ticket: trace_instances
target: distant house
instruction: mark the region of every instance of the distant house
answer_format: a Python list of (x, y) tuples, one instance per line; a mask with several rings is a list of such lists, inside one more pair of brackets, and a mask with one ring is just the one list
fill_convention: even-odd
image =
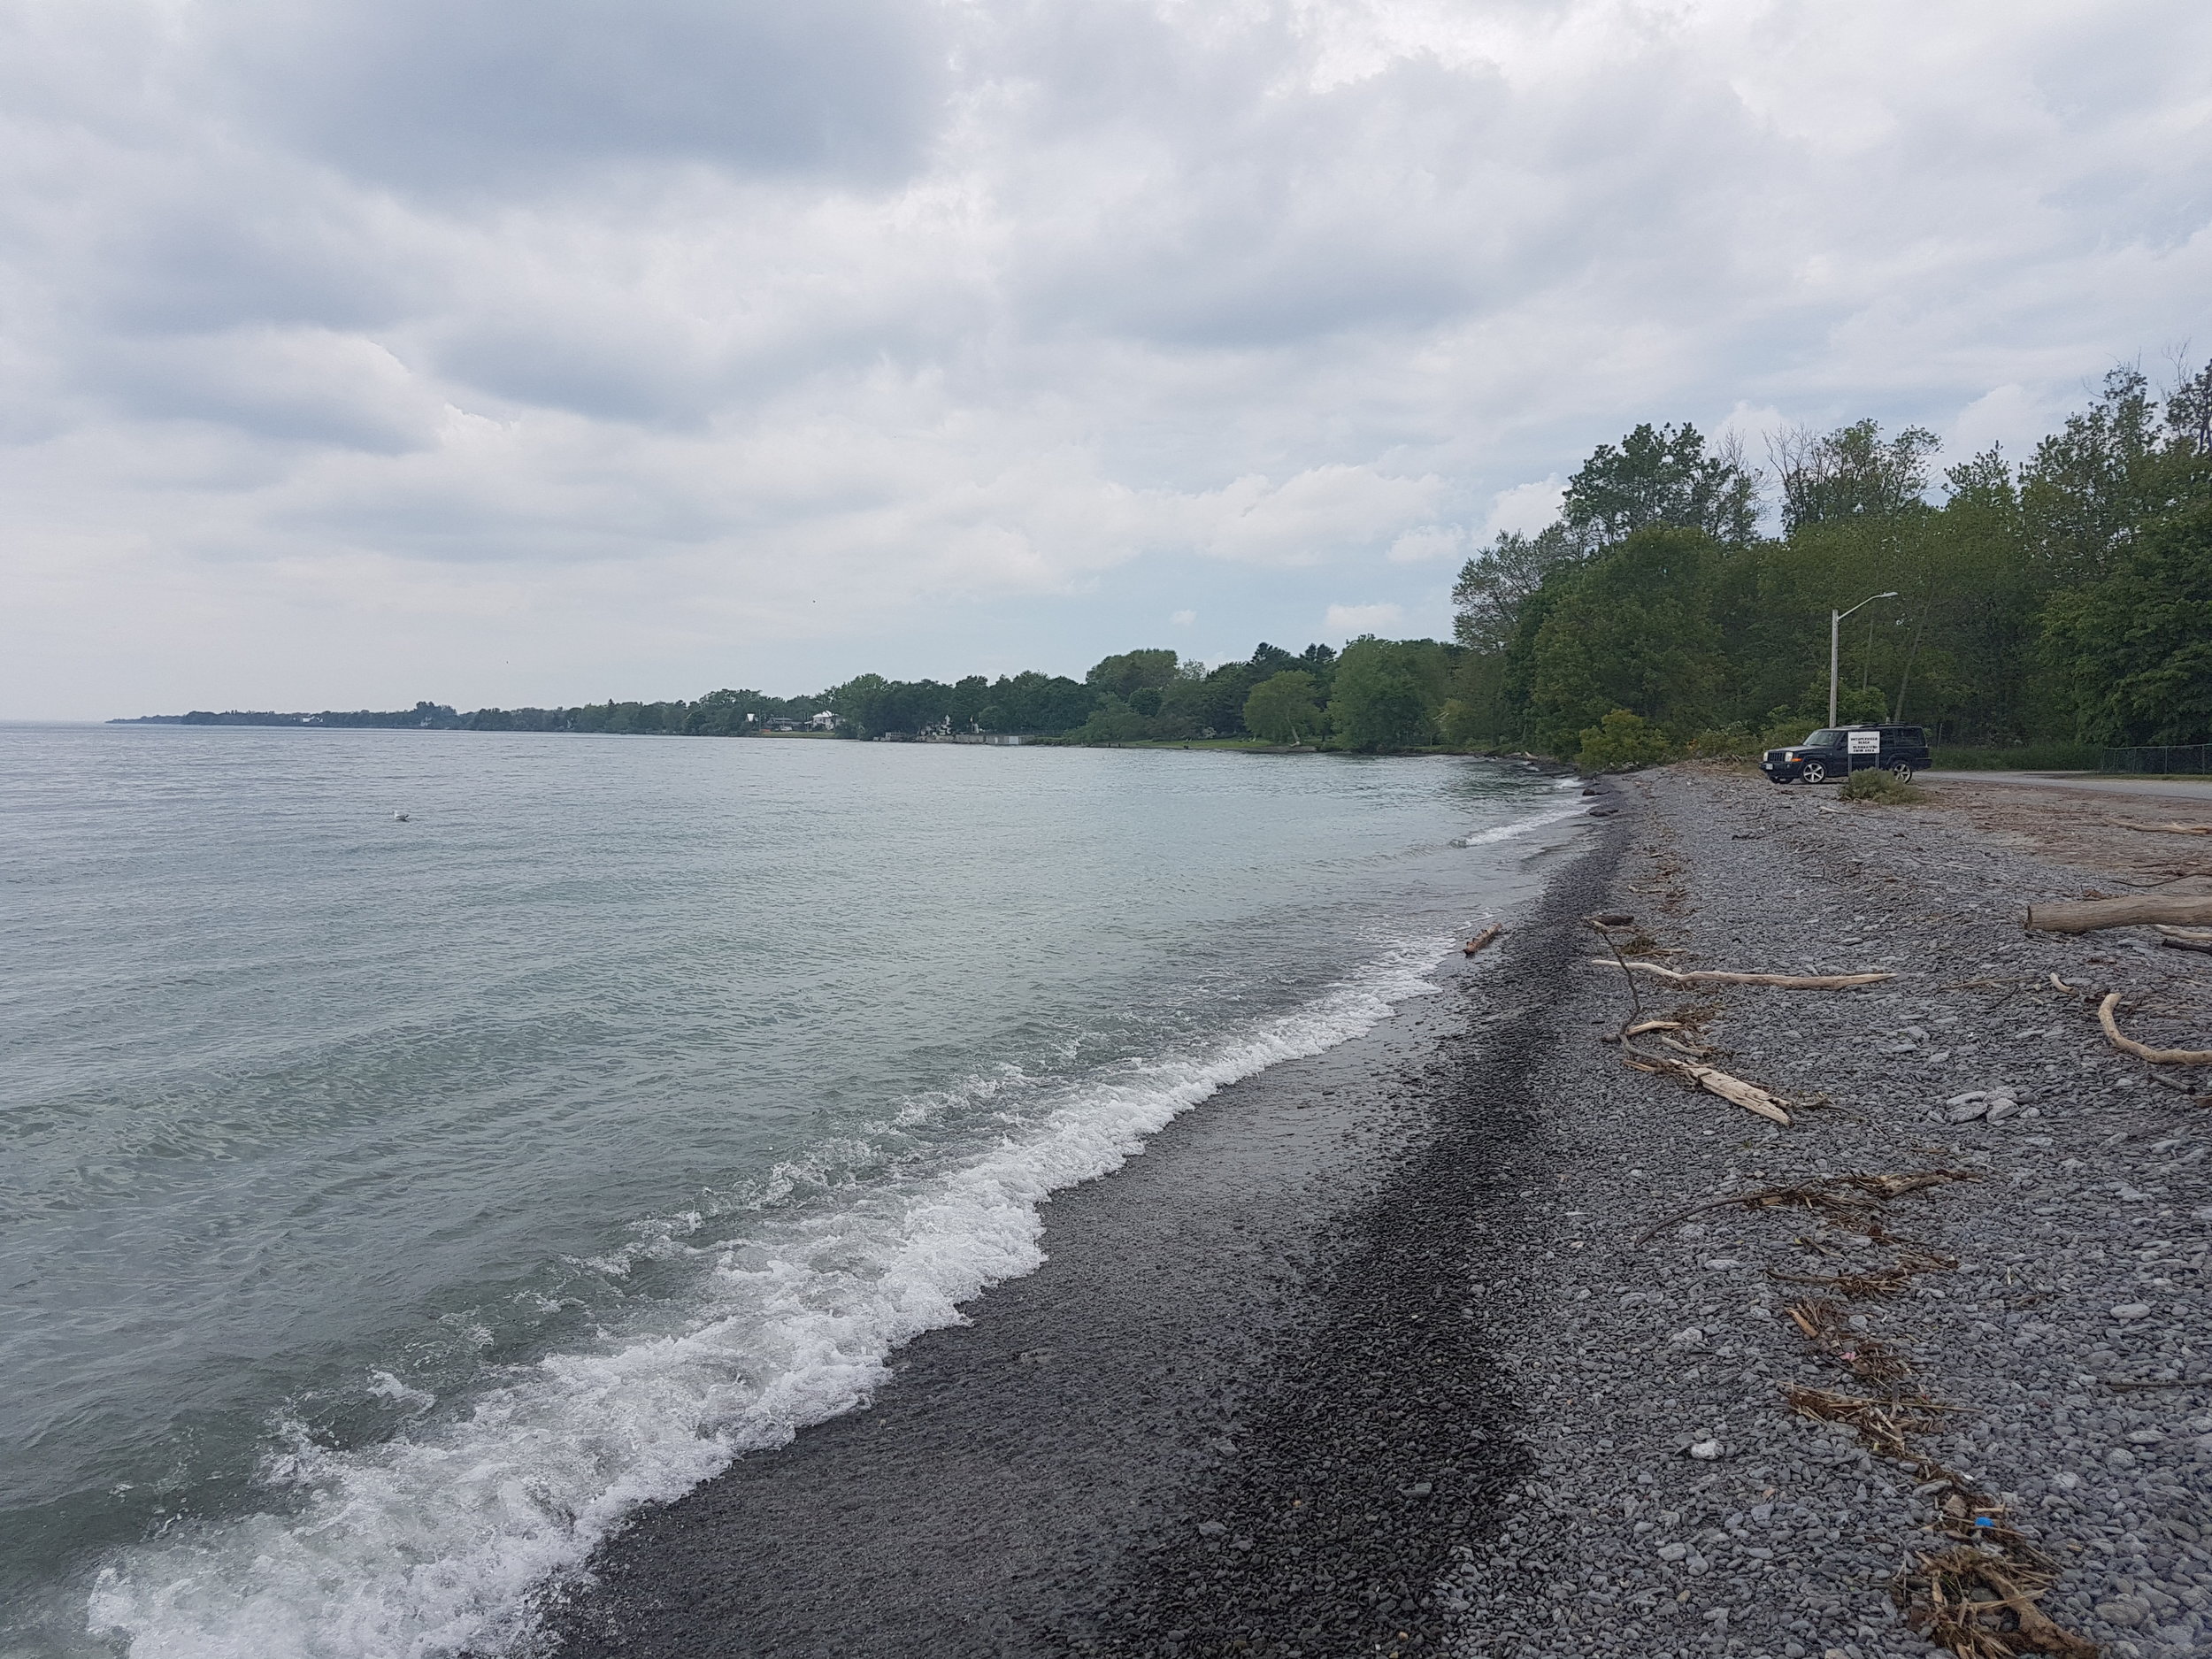
[(812, 729), (819, 731), (833, 731), (839, 724), (838, 717), (833, 710), (823, 710), (813, 714), (810, 718), (809, 723)]

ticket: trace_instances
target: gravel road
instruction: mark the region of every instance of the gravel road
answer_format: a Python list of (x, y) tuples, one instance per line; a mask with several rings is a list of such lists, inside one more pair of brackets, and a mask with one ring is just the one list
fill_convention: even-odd
[[(2212, 1331), (2198, 1286), (2212, 1229), (2205, 1072), (2153, 1067), (2115, 1054), (2100, 1037), (2092, 1003), (2050, 983), (2121, 990), (2128, 1033), (2161, 1046), (2206, 1047), (2212, 1037), (2212, 956), (2154, 949), (2136, 931), (2067, 937), (2023, 933), (2024, 902), (2085, 895), (2093, 879), (1981, 834), (1955, 806), (1870, 807), (1722, 771), (1671, 771), (1628, 780), (1630, 842), (1607, 902), (1629, 913), (1671, 966), (1809, 972), (1893, 968), (1896, 979), (1857, 991), (1642, 990), (1653, 1012), (1679, 1010), (1717, 1065), (1806, 1104), (1783, 1129), (1669, 1079), (1631, 1072), (1602, 1041), (1625, 1003), (1618, 969), (1586, 967), (1552, 1022), (1559, 1042), (1530, 1082), (1554, 1191), (1522, 1201), (1516, 1226), (1460, 1312), (1486, 1329), (1517, 1402), (1508, 1428), (1529, 1462), (1487, 1533), (1469, 1533), (1441, 1589), (1461, 1659), (1731, 1654), (1860, 1659), (1930, 1653), (1891, 1595), (1898, 1573), (1954, 1542), (1933, 1530), (1951, 1498), (1970, 1528), (1978, 1504), (2058, 1569), (2041, 1608), (2059, 1626), (2119, 1659), (2212, 1653)], [(1801, 1208), (1689, 1210), (1734, 1195), (1839, 1177), (1942, 1170), (1971, 1177), (1866, 1206), (1887, 1239)], [(1917, 1394), (1937, 1408), (1886, 1446), (1788, 1409), (1790, 1386), (1870, 1398)], [(1808, 1284), (1903, 1265), (1890, 1286)], [(1498, 976), (1477, 991), (1508, 1004), (1515, 986)], [(1788, 1311), (1795, 1304), (1824, 1334), (1810, 1340)]]

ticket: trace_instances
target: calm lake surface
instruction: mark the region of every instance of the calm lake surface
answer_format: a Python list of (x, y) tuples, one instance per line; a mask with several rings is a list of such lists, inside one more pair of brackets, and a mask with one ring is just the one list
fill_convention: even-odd
[(515, 734), (0, 726), (0, 882), (8, 925), (0, 1029), (0, 1659), (98, 1654), (284, 1659), (510, 1651), (526, 1638), (528, 1598), (642, 1499), (664, 1498), (865, 1398), (897, 1342), (955, 1318), (955, 1303), (1037, 1263), (1043, 1196), (1115, 1168), (1171, 1118), (1241, 1075), (1348, 1040), (1385, 1016), (1472, 924), (1535, 887), (1544, 851), (1574, 834), (1572, 789), (1519, 768), (1473, 761)]

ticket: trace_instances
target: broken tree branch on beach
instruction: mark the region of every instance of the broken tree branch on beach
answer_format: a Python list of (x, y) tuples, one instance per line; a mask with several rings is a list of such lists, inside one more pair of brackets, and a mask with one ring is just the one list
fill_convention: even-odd
[(2212, 1064), (2212, 1050), (2177, 1050), (2155, 1049), (2124, 1035), (2118, 1028), (2114, 1012), (2121, 999), (2119, 992), (2111, 992), (2105, 996), (2099, 1008), (2099, 1019), (2108, 1041), (2116, 1048), (2154, 1064)]
[(2180, 896), (2145, 894), (2121, 897), (2066, 902), (2029, 907), (2025, 926), (2033, 930), (2076, 933), (2116, 927), (2168, 924), (2181, 926), (2212, 926), (2212, 896)]
[(2115, 818), (2108, 818), (2104, 821), (2110, 826), (2143, 833), (2200, 835), (2212, 835), (2212, 826), (2200, 826), (2175, 823), (2155, 824), (2138, 824)]
[(1675, 986), (1704, 983), (1754, 985), (1797, 989), (1838, 989), (1877, 983), (1896, 977), (1893, 972), (1875, 971), (1840, 975), (1797, 975), (1713, 970), (1678, 971), (1644, 961), (1591, 959), (1592, 965), (1618, 965), (1625, 972), (1648, 973)]
[(1641, 1244), (1663, 1229), (1697, 1215), (1721, 1209), (1738, 1208), (1753, 1210), (1779, 1208), (1799, 1208), (1815, 1211), (1829, 1220), (1841, 1222), (1870, 1240), (1892, 1239), (1873, 1214), (1875, 1205), (1914, 1192), (1977, 1179), (1970, 1171), (1940, 1169), (1908, 1174), (1862, 1173), (1824, 1178), (1809, 1183), (1763, 1188), (1706, 1202), (1676, 1213), (1653, 1225), (1634, 1241)]
[[(1632, 1008), (1615, 1036), (1631, 1069), (1682, 1078), (1695, 1087), (1785, 1126), (1793, 1121), (1775, 1097), (1762, 1088), (1692, 1058), (1678, 1058), (1636, 1046), (1634, 1036), (1655, 1030), (1685, 1028), (1680, 1022), (1646, 1019), (1631, 967), (1652, 964), (1632, 964), (1624, 957), (1609, 928), (1629, 925), (1633, 918), (1607, 915), (1585, 918), (1613, 952), (1610, 963), (1596, 958), (1597, 965), (1619, 965), (1625, 974)], [(1680, 977), (1661, 969), (1662, 975), (1679, 980)]]
[(1761, 1087), (1697, 1061), (1657, 1054), (1638, 1048), (1624, 1037), (1621, 1041), (1632, 1070), (1679, 1076), (1697, 1087), (1780, 1125), (1788, 1125), (1793, 1120), (1774, 1096)]
[(2161, 936), (2161, 942), (2164, 947), (2212, 953), (2212, 929), (2179, 927), (2168, 925), (2158, 925), (2155, 930)]
[(1464, 944), (1463, 950), (1465, 955), (1471, 956), (1479, 952), (1501, 937), (1503, 931), (1502, 925), (1494, 923)]

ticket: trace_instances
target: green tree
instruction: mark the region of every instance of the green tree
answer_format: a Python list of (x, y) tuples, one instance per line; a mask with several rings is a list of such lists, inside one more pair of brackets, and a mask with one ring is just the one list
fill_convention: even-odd
[(1452, 591), (1455, 637), (1460, 644), (1478, 652), (1502, 650), (1512, 637), (1521, 606), (1555, 567), (1586, 557), (1587, 550), (1563, 524), (1555, 523), (1532, 537), (1517, 532), (1500, 532), (1491, 545), (1464, 564)]
[(1102, 699), (1095, 690), (1064, 676), (1048, 676), (1033, 670), (1011, 676), (1002, 676), (985, 688), (964, 683), (954, 687), (953, 708), (957, 709), (962, 694), (977, 700), (972, 720), (987, 732), (1057, 735), (1082, 726)]
[(1210, 674), (1202, 662), (1193, 659), (1179, 662), (1175, 677), (1157, 692), (1158, 703), (1153, 714), (1156, 736), (1169, 740), (1194, 737), (1209, 731), (1218, 733), (1238, 725), (1236, 706), (1223, 707), (1225, 687)]
[(1586, 773), (1629, 770), (1662, 762), (1667, 758), (1671, 749), (1666, 736), (1639, 716), (1626, 710), (1614, 710), (1606, 714), (1598, 724), (1580, 732), (1577, 767)]
[(1536, 740), (1548, 754), (1576, 753), (1583, 728), (1598, 724), (1608, 711), (1622, 708), (1685, 736), (1728, 723), (1722, 694), (1730, 685), (1730, 668), (1713, 613), (1722, 549), (1701, 531), (1647, 527), (1560, 579), (1533, 631), (1517, 635), (1516, 650), (1525, 657), (1528, 709)]
[(1108, 657), (1093, 666), (1086, 675), (1086, 683), (1100, 692), (1127, 700), (1133, 693), (1146, 689), (1163, 690), (1177, 679), (1179, 664), (1177, 653), (1171, 649), (1141, 649)]
[(864, 673), (831, 688), (824, 695), (828, 705), (837, 716), (845, 735), (856, 737), (872, 735), (866, 728), (864, 718), (872, 705), (872, 699), (887, 687), (889, 682), (880, 675)]
[(1803, 427), (1784, 432), (1770, 441), (1770, 453), (1776, 465), (1786, 534), (1809, 525), (1857, 517), (1893, 515), (1920, 501), (1929, 484), (1928, 462), (1941, 444), (1935, 433), (1914, 426), (1885, 442), (1877, 421), (1863, 419), (1823, 435)]
[(2100, 579), (2112, 568), (2120, 548), (2141, 526), (2208, 493), (2208, 457), (2193, 440), (2193, 380), (2180, 388), (2177, 425), (2162, 422), (2145, 375), (2126, 365), (2109, 372), (2092, 407), (2070, 417), (2062, 432), (2042, 440), (2021, 475), (2021, 507), (2029, 552), (2048, 588), (2075, 588)]
[(2049, 643), (2073, 694), (2077, 733), (2083, 741), (2113, 744), (2195, 743), (2212, 740), (2212, 503), (2206, 503), (2148, 529), (2116, 557), (2116, 566), (2102, 582), (2055, 597), (2047, 622)]
[(1319, 735), (1325, 728), (1323, 713), (1316, 700), (1316, 683), (1311, 674), (1301, 670), (1288, 670), (1275, 673), (1252, 689), (1242, 711), (1243, 724), (1253, 733), (1275, 742), (1290, 742)]
[(1085, 723), (1067, 734), (1083, 742), (1097, 744), (1118, 744), (1146, 740), (1153, 735), (1153, 720), (1124, 703), (1120, 699), (1109, 695), (1094, 706)]
[(1747, 542), (1756, 532), (1759, 479), (1729, 444), (1709, 453), (1703, 437), (1688, 423), (1655, 427), (1647, 423), (1638, 426), (1618, 446), (1601, 444), (1569, 481), (1561, 514), (1567, 529), (1598, 543), (1616, 542), (1638, 531), (1656, 526), (1697, 529), (1723, 542)]
[(1328, 710), (1333, 726), (1347, 747), (1361, 751), (1418, 747), (1432, 742), (1449, 680), (1450, 657), (1447, 649), (1433, 641), (1386, 641), (1371, 635), (1349, 642), (1337, 661)]
[(991, 702), (991, 687), (989, 680), (983, 675), (972, 675), (961, 679), (953, 685), (949, 713), (957, 731), (982, 726), (981, 716)]

